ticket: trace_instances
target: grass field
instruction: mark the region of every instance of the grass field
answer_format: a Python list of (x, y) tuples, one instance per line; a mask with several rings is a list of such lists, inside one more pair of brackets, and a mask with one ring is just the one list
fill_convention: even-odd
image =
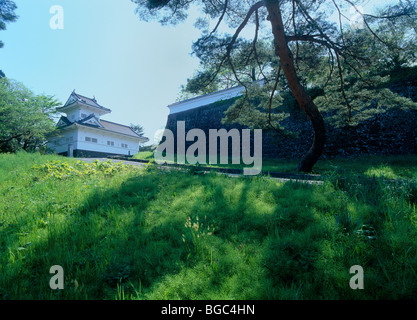
[[(142, 168), (117, 164), (96, 162), (89, 164), (62, 157), (21, 153), (0, 155), (0, 299), (347, 299), (417, 299), (417, 164), (413, 157), (369, 157), (352, 160), (322, 160), (315, 168), (316, 172), (326, 176), (323, 184), (282, 183), (265, 177), (235, 178), (213, 174), (201, 175), (189, 170), (181, 171), (161, 170), (151, 164)], [(48, 283), (52, 276), (49, 272), (52, 265), (61, 265), (65, 273), (65, 289), (52, 291)], [(348, 272), (353, 265), (363, 266), (365, 290), (352, 290), (349, 285), (352, 275)], [(289, 162), (264, 163), (264, 167), (284, 168)]]
[[(364, 176), (391, 179), (403, 178), (410, 179), (417, 179), (417, 157), (414, 155), (404, 155), (402, 156), (363, 156), (359, 158), (352, 158), (348, 159), (340, 158), (332, 158), (321, 160), (315, 165), (312, 173), (327, 176), (337, 175), (342, 176), (360, 175)], [(262, 172), (266, 173), (271, 172), (298, 173), (296, 170), (299, 159), (264, 159), (262, 165)], [(133, 159), (147, 160), (151, 161), (154, 159), (152, 151), (145, 151), (134, 154)], [(235, 168), (240, 169), (251, 166), (227, 164), (227, 165), (218, 164), (216, 165), (206, 165), (216, 167)]]

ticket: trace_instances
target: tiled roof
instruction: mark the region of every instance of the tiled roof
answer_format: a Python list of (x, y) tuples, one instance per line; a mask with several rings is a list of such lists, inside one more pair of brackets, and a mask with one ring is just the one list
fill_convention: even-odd
[(92, 106), (106, 110), (110, 111), (110, 109), (105, 108), (97, 103), (97, 100), (94, 98), (89, 98), (82, 95), (78, 94), (74, 91), (74, 94), (77, 98), (78, 96), (79, 101), (80, 101), (89, 105)]
[(141, 138), (144, 140), (148, 141), (149, 139), (143, 136), (139, 135), (135, 132), (128, 126), (111, 122), (103, 120), (100, 120), (101, 127), (81, 121), (77, 121), (66, 126), (59, 127), (59, 129), (63, 129), (71, 126), (75, 124), (78, 125), (94, 128), (107, 131), (121, 134), (137, 138)]
[[(111, 110), (102, 106), (98, 104), (97, 100), (94, 98), (89, 98), (85, 96), (78, 94), (74, 90), (71, 95), (76, 99), (77, 99), (77, 101), (96, 108), (103, 110), (107, 112), (111, 112)], [(66, 105), (62, 106), (64, 107), (57, 108), (57, 110), (66, 108), (68, 106)]]
[(71, 122), (67, 117), (63, 116), (59, 119), (62, 120), (65, 124), (66, 122), (66, 126), (67, 125), (73, 124)]
[[(72, 122), (66, 117), (60, 117), (66, 125), (59, 128), (64, 129), (69, 127), (73, 125), (77, 125), (89, 127), (125, 135), (141, 139), (144, 141), (149, 141), (149, 139), (140, 135), (139, 135), (128, 126), (104, 120), (99, 120), (97, 117), (96, 120), (100, 123), (101, 127), (95, 124), (87, 123), (88, 120), (95, 118), (95, 114), (91, 114), (85, 118), (78, 121)], [(88, 105), (94, 107), (110, 112), (111, 110), (103, 107), (97, 103), (96, 98), (90, 98), (77, 94), (74, 89), (70, 97), (70, 100), (72, 96), (77, 101)], [(66, 106), (57, 109), (57, 110), (66, 108), (69, 105), (64, 105)]]
[(93, 118), (97, 121), (96, 122), (100, 123), (100, 120), (96, 118), (95, 114), (91, 114), (85, 118), (78, 121), (75, 121), (79, 124), (87, 124), (95, 126), (94, 124), (88, 123), (86, 122)]
[(100, 122), (104, 128), (105, 129), (111, 131), (116, 132), (135, 137), (140, 137), (145, 138), (139, 135), (135, 132), (128, 126), (119, 124), (112, 122), (104, 120), (100, 120)]

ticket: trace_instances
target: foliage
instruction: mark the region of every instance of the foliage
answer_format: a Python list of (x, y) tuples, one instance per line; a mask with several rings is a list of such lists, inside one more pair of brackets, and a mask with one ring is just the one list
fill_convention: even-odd
[(265, 90), (264, 86), (269, 86), (269, 84), (261, 86), (257, 83), (247, 87), (248, 95), (238, 99), (225, 113), (224, 123), (237, 123), (244, 124), (250, 128), (254, 129), (255, 128), (273, 129), (277, 131), (284, 131), (284, 130), (279, 123), (290, 115), (283, 112), (271, 112), (280, 106), (282, 102), (282, 97), (278, 94), (271, 96), (268, 94), (269, 90)]
[(136, 133), (141, 136), (144, 134), (144, 130), (143, 126), (142, 126), (138, 124), (134, 125), (136, 124), (131, 124), (130, 126), (132, 130)]
[[(414, 65), (417, 61), (417, 46), (416, 37), (417, 33), (416, 12), (417, 2), (409, 0), (400, 0), (398, 4), (392, 5), (382, 10), (378, 15), (388, 17), (376, 23), (375, 18), (371, 18), (369, 22), (375, 24), (375, 32), (379, 35), (379, 39), (369, 39), (368, 44), (371, 52), (381, 52), (380, 62), (377, 65), (379, 73), (385, 75), (393, 70), (398, 70), (410, 65)], [(410, 8), (405, 15), (393, 18), (398, 14), (406, 7)]]
[[(240, 124), (283, 131), (278, 122), (286, 117), (278, 116), (278, 121), (272, 120), (276, 117), (274, 98), (277, 92), (291, 91), (299, 106), (312, 123), (314, 137), (312, 146), (302, 159), (297, 167), (299, 171), (310, 172), (323, 152), (326, 138), (326, 127), (321, 113), (306, 89), (314, 86), (323, 91), (330, 82), (334, 89), (327, 104), (336, 106), (335, 117), (340, 116), (345, 124), (346, 117), (338, 112), (342, 106), (347, 110), (347, 123), (364, 118), (376, 112), (367, 110), (353, 120), (358, 105), (365, 110), (373, 101), (369, 99), (369, 92), (348, 96), (348, 89), (359, 80), (371, 82), (369, 75), (375, 61), (384, 68), (401, 68), (404, 61), (415, 58), (415, 34), (416, 2), (402, 0), (398, 6), (390, 7), (377, 16), (361, 13), (357, 7), (362, 1), (336, 0), (331, 2), (308, 0), (278, 1), (199, 1), (172, 0), (168, 1), (146, 1), (132, 0), (137, 6), (136, 11), (143, 20), (158, 19), (161, 24), (183, 22), (193, 5), (202, 13), (194, 25), (201, 30), (201, 36), (193, 45), (193, 52), (201, 62), (201, 68), (183, 89), (182, 99), (188, 94), (200, 94), (218, 90), (220, 86), (241, 85), (245, 90), (244, 97), (230, 109), (227, 120), (237, 120)], [(362, 31), (347, 31), (342, 19), (346, 18), (342, 10), (346, 4), (362, 17), (364, 26), (363, 35), (358, 36)], [(270, 85), (263, 88), (270, 98), (260, 111), (256, 96), (249, 96), (249, 85), (258, 77)], [(249, 29), (249, 24), (253, 33), (253, 40), (247, 40), (241, 35), (244, 29)], [(333, 12), (339, 15), (339, 23), (331, 22), (330, 17)], [(402, 31), (393, 31), (399, 26)], [(250, 108), (254, 109), (252, 113), (247, 112)], [(243, 116), (235, 115), (244, 112)]]
[(86, 176), (97, 175), (111, 176), (117, 173), (126, 171), (135, 167), (132, 165), (126, 164), (125, 165), (123, 161), (119, 162), (113, 162), (112, 160), (102, 161), (95, 159), (90, 163), (83, 161), (78, 160), (74, 163), (69, 163), (65, 161), (56, 160), (52, 161), (48, 161), (44, 164), (39, 166), (34, 166), (33, 168), (45, 173), (45, 179), (58, 179), (60, 180), (69, 178)]
[(189, 216), (184, 225), (185, 229), (185, 233), (182, 234), (182, 242), (186, 245), (189, 257), (192, 254), (196, 254), (204, 256), (206, 254), (211, 254), (210, 249), (207, 245), (210, 240), (206, 238), (211, 236), (215, 230), (215, 228), (207, 223), (207, 217), (205, 217), (203, 222), (199, 221), (199, 217), (197, 216), (193, 220)]
[(0, 82), (0, 152), (15, 152), (19, 150), (23, 150), (30, 151), (37, 150), (45, 145), (47, 134), (53, 131), (55, 126), (52, 118), (55, 113), (55, 107), (59, 105), (58, 101), (51, 96), (43, 95), (36, 95), (20, 83), (3, 77)]
[[(416, 110), (417, 104), (390, 91), (387, 86), (394, 81), (405, 78), (417, 61), (415, 56), (416, 48), (415, 32), (409, 21), (404, 19), (375, 20), (374, 27), (380, 39), (375, 38), (369, 30), (352, 30), (344, 32), (344, 40), (346, 44), (360, 59), (347, 57), (341, 61), (341, 74), (343, 78), (343, 92), (341, 88), (341, 80), (335, 65), (329, 72), (329, 66), (336, 59), (334, 55), (329, 57), (327, 49), (311, 43), (301, 43), (291, 48), (298, 53), (297, 63), (298, 73), (303, 84), (309, 88), (309, 93), (321, 111), (327, 115), (327, 122), (336, 127), (354, 126), (376, 115), (383, 113), (392, 108)], [(274, 91), (273, 86), (277, 76), (270, 72), (278, 62), (273, 62), (272, 45), (263, 41), (262, 45), (266, 53), (258, 61), (262, 67), (262, 74), (258, 73), (258, 77), (266, 75), (270, 82), (255, 91), (256, 85), (248, 85), (245, 96), (232, 105), (226, 113), (224, 121), (228, 123), (236, 122), (253, 128), (274, 129), (282, 133), (286, 133), (284, 128), (280, 125), (281, 121), (287, 117), (288, 108), (292, 104), (299, 106), (286, 85), (282, 75)], [(203, 90), (218, 90), (230, 86), (222, 80), (223, 72), (207, 86), (209, 79), (210, 67), (202, 63), (202, 69), (192, 78), (188, 80), (187, 85), (182, 88), (185, 93), (208, 93)], [(239, 62), (245, 61), (243, 57), (238, 57), (235, 63), (236, 72), (244, 72), (245, 66), (239, 66)], [(269, 97), (273, 91), (274, 102), (270, 104)], [(266, 96), (260, 109), (259, 98)], [(229, 67), (228, 79), (233, 78)], [(269, 121), (269, 113), (274, 120)], [(388, 13), (381, 11), (381, 16)], [(352, 68), (355, 64), (361, 67)], [(238, 85), (236, 80), (231, 84)], [(251, 81), (247, 78), (246, 83)]]
[(336, 223), (342, 228), (343, 232), (349, 235), (357, 231), (360, 226), (360, 222), (358, 221), (352, 221), (352, 216), (350, 212), (348, 211), (346, 207), (340, 211), (340, 213), (335, 214)]
[[(13, 1), (7, 0), (0, 0), (0, 31), (5, 30), (6, 30), (6, 23), (16, 22), (17, 18), (18, 18), (14, 11), (18, 8), (17, 7), (16, 5)], [(6, 75), (0, 69), (0, 79)], [(4, 44), (0, 39), (0, 47), (1, 49), (4, 45)]]
[(154, 159), (154, 152), (152, 151), (141, 151), (133, 155), (133, 159), (148, 160), (150, 160)]
[[(188, 79), (186, 85), (182, 87), (180, 98), (182, 99), (204, 94), (211, 93), (219, 90), (241, 85), (241, 83), (247, 84), (262, 79), (267, 75), (269, 78), (274, 67), (278, 66), (278, 61), (274, 54), (270, 41), (260, 40), (255, 44), (243, 39), (237, 42), (237, 47), (231, 54), (230, 60), (233, 64), (235, 71), (239, 76), (239, 80), (237, 80), (233, 71), (229, 65), (221, 65), (220, 69), (216, 69), (222, 58), (221, 53), (216, 53), (211, 50), (209, 55), (206, 47), (200, 47), (198, 41), (193, 45), (193, 49), (197, 57), (200, 57), (200, 66), (192, 78)], [(256, 58), (251, 53), (254, 49), (254, 45), (256, 49)], [(269, 92), (272, 90), (264, 90)]]
[[(331, 72), (317, 72), (315, 77), (306, 76), (306, 80), (312, 82), (314, 86), (321, 88), (324, 93), (314, 100), (322, 112), (329, 114), (328, 122), (336, 126), (353, 126), (376, 115), (383, 113), (392, 108), (399, 108), (411, 110), (416, 110), (417, 104), (392, 92), (387, 88), (391, 83), (407, 76), (407, 70), (411, 69), (417, 61), (415, 53), (417, 46), (416, 37), (416, 30), (409, 18), (416, 14), (395, 16), (401, 11), (398, 7), (388, 7), (379, 13), (379, 16), (388, 18), (378, 19), (372, 15), (368, 22), (372, 29), (362, 29), (345, 31), (343, 35), (343, 41), (349, 47), (351, 52), (356, 52), (355, 56), (346, 56), (340, 63), (340, 70)], [(327, 70), (326, 65), (336, 58), (332, 56), (328, 59), (322, 58), (316, 65), (307, 67), (310, 71)], [(339, 73), (341, 77), (335, 76), (334, 73)]]
[(355, 126), (366, 120), (370, 119), (389, 110), (393, 110), (397, 109), (414, 111), (417, 110), (417, 104), (410, 99), (403, 97), (393, 92), (384, 85), (388, 82), (389, 76), (382, 78), (378, 76), (362, 78), (362, 79), (351, 77), (344, 84), (346, 89), (345, 92), (347, 99), (346, 100), (339, 88), (339, 83), (332, 82), (328, 84), (324, 90), (324, 94), (318, 97), (314, 100), (321, 110), (327, 114), (326, 120), (334, 127)]
[[(16, 5), (13, 1), (7, 0), (0, 0), (0, 30), (6, 30), (6, 23), (15, 22), (18, 18), (14, 11), (18, 8), (17, 7)], [(0, 41), (0, 48), (3, 47), (4, 43)]]

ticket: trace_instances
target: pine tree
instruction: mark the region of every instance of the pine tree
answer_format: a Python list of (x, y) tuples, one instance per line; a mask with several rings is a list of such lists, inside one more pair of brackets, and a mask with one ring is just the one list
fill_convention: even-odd
[[(338, 76), (339, 89), (349, 120), (355, 112), (345, 90), (351, 86), (345, 76), (358, 71), (362, 63), (361, 58), (347, 43), (346, 30), (342, 23), (343, 14), (341, 9), (343, 5), (351, 5), (362, 18), (365, 27), (375, 39), (386, 45), (376, 32), (373, 25), (374, 21), (380, 19), (393, 21), (407, 16), (416, 18), (415, 1), (400, 1), (393, 14), (380, 16), (365, 15), (356, 7), (362, 1), (350, 0), (334, 0), (330, 1), (316, 0), (283, 0), (247, 1), (226, 0), (222, 1), (188, 0), (174, 0), (154, 1), (131, 0), (138, 4), (137, 11), (140, 17), (146, 20), (153, 18), (159, 19), (162, 24), (171, 23), (175, 24), (185, 20), (191, 5), (196, 5), (202, 13), (196, 24), (202, 31), (202, 36), (193, 45), (193, 51), (207, 68), (198, 80), (213, 84), (213, 80), (224, 74), (225, 67), (238, 83), (245, 88), (245, 96), (229, 111), (229, 117), (246, 113), (246, 119), (252, 116), (253, 122), (263, 115), (261, 109), (265, 110), (269, 114), (263, 122), (270, 127), (279, 129), (276, 123), (281, 118), (272, 112), (277, 106), (276, 94), (283, 79), (299, 106), (310, 120), (314, 133), (313, 143), (310, 149), (301, 160), (298, 166), (299, 171), (310, 172), (322, 153), (325, 145), (326, 137), (325, 123), (318, 107), (309, 93), (310, 80), (315, 78), (306, 76), (312, 69), (302, 72), (299, 68), (303, 61), (308, 66), (311, 56), (308, 46), (314, 51), (318, 52), (318, 61), (323, 62), (322, 56), (327, 56), (329, 62), (324, 70), (329, 70), (325, 85), (332, 84)], [(268, 37), (272, 42), (275, 59), (271, 59), (271, 72), (265, 73), (258, 52), (258, 43), (261, 30), (269, 30)], [(253, 68), (254, 64), (258, 66), (258, 73), (262, 73), (267, 84), (263, 95), (259, 95), (259, 88), (253, 88), (247, 81), (247, 72), (239, 73), (247, 67)], [(250, 24), (254, 27), (254, 35), (251, 45), (241, 39), (241, 32)], [(329, 23), (329, 15), (333, 12), (338, 12), (340, 24)], [(221, 33), (219, 28), (223, 24), (234, 30), (233, 34)], [(248, 59), (238, 59), (240, 51), (246, 53)], [(247, 114), (251, 106), (255, 106), (252, 115)], [(251, 97), (250, 92), (257, 92), (258, 97)], [(252, 58), (256, 63), (249, 63)]]

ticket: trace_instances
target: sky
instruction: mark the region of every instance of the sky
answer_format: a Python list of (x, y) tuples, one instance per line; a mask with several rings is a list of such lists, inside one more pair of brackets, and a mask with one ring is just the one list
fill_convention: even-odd
[[(64, 104), (73, 90), (82, 95), (96, 98), (99, 104), (112, 110), (111, 114), (104, 116), (106, 120), (128, 125), (132, 123), (143, 125), (146, 135), (150, 140), (149, 144), (154, 142), (154, 134), (165, 126), (169, 112), (167, 105), (175, 103), (181, 88), (198, 68), (198, 60), (191, 56), (191, 44), (199, 38), (199, 30), (194, 29), (192, 17), (187, 22), (173, 26), (162, 26), (155, 22), (142, 22), (135, 13), (136, 5), (129, 0), (16, 0), (18, 20), (7, 25), (7, 30), (0, 32), (0, 38), (5, 44), (0, 51), (0, 68), (8, 78), (21, 82), (34, 93), (51, 95)], [(367, 0), (363, 6), (365, 13), (372, 13), (376, 7), (398, 2), (389, 0)], [(63, 9), (63, 29), (51, 28), (51, 19), (54, 26), (56, 11), (50, 12), (51, 8), (57, 5)]]

